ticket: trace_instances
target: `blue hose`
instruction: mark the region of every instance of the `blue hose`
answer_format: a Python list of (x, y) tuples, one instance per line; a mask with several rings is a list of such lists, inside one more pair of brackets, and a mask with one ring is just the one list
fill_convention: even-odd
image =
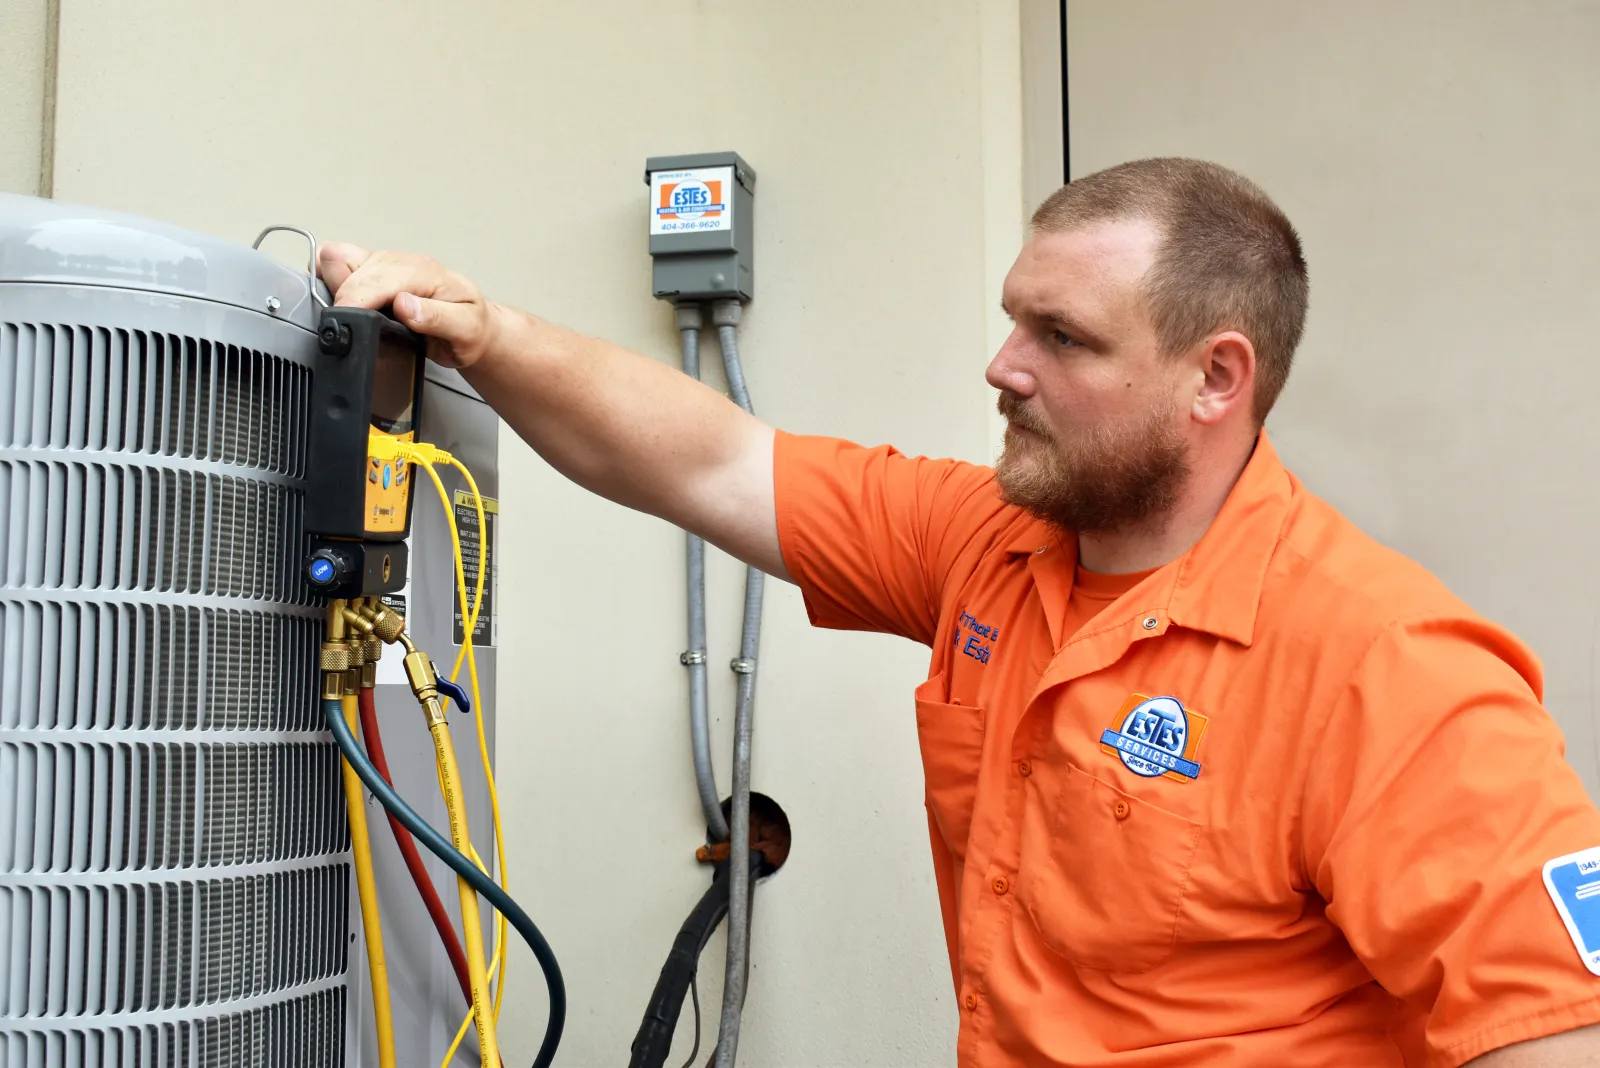
[(547, 983), (549, 1002), (549, 1017), (544, 1038), (533, 1064), (534, 1068), (550, 1068), (563, 1031), (566, 1012), (566, 995), (560, 969), (552, 950), (530, 917), (496, 884), (467, 857), (454, 848), (453, 844), (424, 820), (384, 781), (361, 748), (345, 720), (341, 703), (338, 699), (323, 699), (323, 710), (329, 729), (345, 758), (378, 801), (410, 831), (412, 835), (464, 879), (515, 928), (533, 952)]

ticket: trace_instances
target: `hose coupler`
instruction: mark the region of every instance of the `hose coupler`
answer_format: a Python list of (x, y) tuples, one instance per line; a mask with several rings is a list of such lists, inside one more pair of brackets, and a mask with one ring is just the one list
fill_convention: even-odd
[(445, 715), (437, 686), (437, 673), (427, 653), (420, 650), (414, 650), (406, 655), (403, 662), (409, 685), (422, 708), (425, 720), (430, 729), (436, 725), (445, 722)]

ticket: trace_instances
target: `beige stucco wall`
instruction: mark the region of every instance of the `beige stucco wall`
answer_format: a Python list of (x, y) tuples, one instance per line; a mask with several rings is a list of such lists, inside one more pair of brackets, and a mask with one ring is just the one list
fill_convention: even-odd
[(51, 8), (46, 0), (0, 0), (0, 191), (29, 194), (39, 193), (46, 101), (46, 75), (48, 64), (48, 25)]

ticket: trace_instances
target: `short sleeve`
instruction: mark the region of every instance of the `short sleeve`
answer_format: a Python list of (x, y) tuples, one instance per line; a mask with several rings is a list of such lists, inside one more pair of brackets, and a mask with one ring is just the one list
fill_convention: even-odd
[(1538, 699), (1539, 669), (1532, 655), (1509, 635), (1481, 621), (1454, 619), (1391, 626), (1372, 644), (1339, 701), (1311, 755), (1303, 822), (1306, 871), (1327, 903), (1327, 913), (1378, 982), (1401, 1001), (1401, 1040), (1408, 1062), (1450, 1068), (1494, 1049), (1600, 1021), (1600, 979), (1588, 972), (1542, 882), (1545, 861), (1600, 845), (1600, 816), (1564, 756), (1563, 736)]
[(867, 448), (836, 439), (778, 434), (775, 450), (774, 471), (779, 540), (785, 565), (802, 591), (812, 623), (825, 628), (886, 632), (931, 645), (938, 621), (941, 592), (963, 549), (999, 520), (1005, 507), (994, 488), (992, 470), (957, 461), (906, 457), (890, 447)]

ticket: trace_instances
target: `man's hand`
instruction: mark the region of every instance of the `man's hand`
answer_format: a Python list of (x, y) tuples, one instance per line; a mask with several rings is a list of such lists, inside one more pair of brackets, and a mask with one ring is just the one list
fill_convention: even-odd
[(318, 249), (319, 271), (340, 305), (374, 309), (389, 307), (397, 320), (428, 338), (429, 356), (437, 362), (461, 369), (466, 379), (531, 447), (572, 481), (617, 503), (662, 517), (776, 577), (788, 578), (778, 542), (774, 482), (775, 432), (723, 396), (662, 363), (486, 300), (470, 281), (426, 257), (394, 252), (370, 253), (353, 245), (333, 243)]
[(334, 294), (337, 305), (373, 309), (390, 307), (396, 320), (429, 339), (428, 356), (444, 366), (464, 368), (475, 364), (494, 348), (497, 332), (497, 309), (487, 301), (472, 282), (426, 257), (390, 251), (371, 253), (352, 244), (329, 243), (318, 250), (319, 274)]

